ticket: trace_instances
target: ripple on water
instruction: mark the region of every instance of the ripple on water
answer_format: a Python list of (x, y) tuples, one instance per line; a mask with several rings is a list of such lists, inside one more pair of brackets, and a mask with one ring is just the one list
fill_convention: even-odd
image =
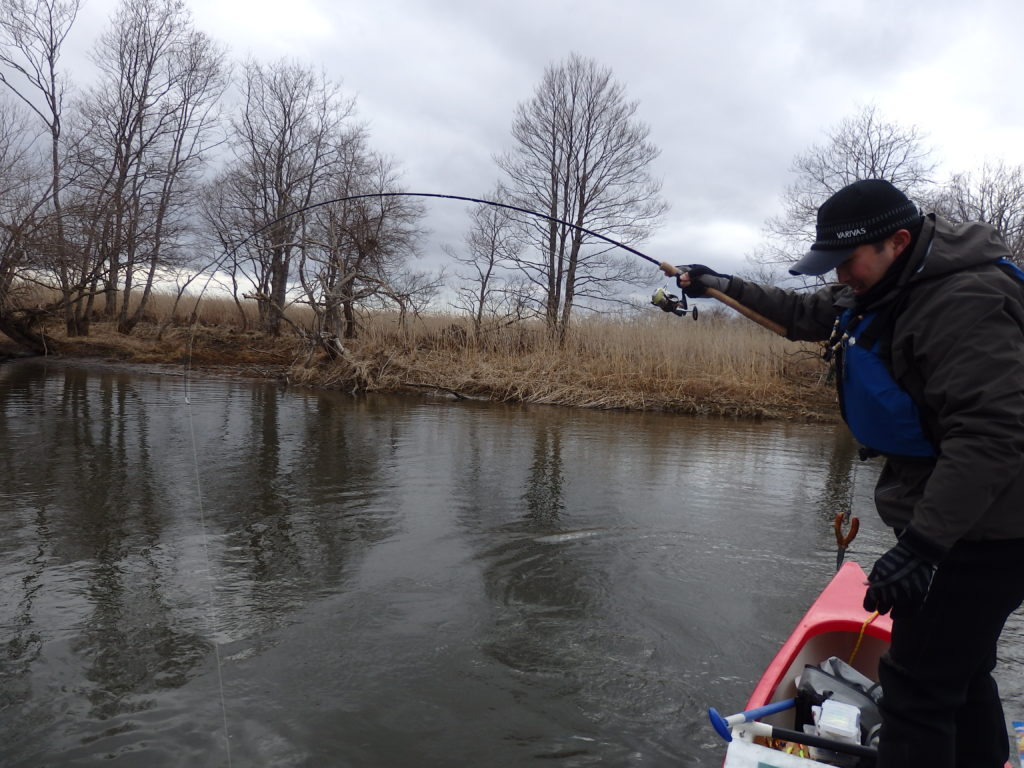
[[(754, 679), (835, 568), (831, 522), (836, 506), (854, 497), (863, 522), (849, 557), (866, 562), (887, 548), (892, 536), (870, 518), (870, 471), (851, 472), (848, 441), (828, 429), (645, 415), (431, 403), (287, 391), (275, 385), (190, 378), (187, 405), (183, 378), (90, 373), (0, 375), (8, 425), (0, 450), (7, 469), (0, 520), (0, 631), (6, 652), (0, 696), (0, 761), (10, 765), (87, 764), (111, 758), (121, 765), (226, 765), (225, 716), (235, 765), (468, 765), (517, 766), (542, 758), (568, 765), (720, 765), (721, 747), (706, 725), (706, 707), (741, 707)], [(1011, 618), (1000, 652), (1000, 682), (1010, 703), (1023, 693), (1020, 615)]]

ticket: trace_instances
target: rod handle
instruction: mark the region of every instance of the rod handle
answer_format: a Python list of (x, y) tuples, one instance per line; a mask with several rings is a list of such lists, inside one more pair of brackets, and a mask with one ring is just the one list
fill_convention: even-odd
[(785, 337), (787, 332), (785, 327), (747, 307), (731, 297), (716, 289), (706, 287), (705, 296), (713, 298), (735, 310), (748, 319), (758, 324), (777, 335)]

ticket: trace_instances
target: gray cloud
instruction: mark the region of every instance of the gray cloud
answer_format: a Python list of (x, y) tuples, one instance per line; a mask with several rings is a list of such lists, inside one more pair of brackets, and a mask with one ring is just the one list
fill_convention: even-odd
[[(527, 0), (507, 4), (482, 0), (273, 1), (206, 0), (192, 5), (199, 27), (229, 45), (235, 58), (295, 58), (322, 68), (358, 98), (359, 116), (369, 124), (374, 147), (398, 160), (409, 190), (477, 196), (489, 191), (499, 176), (492, 157), (507, 148), (515, 105), (529, 98), (545, 67), (575, 51), (609, 67), (627, 87), (662, 154), (655, 169), (672, 207), (663, 230), (641, 249), (668, 261), (705, 260), (735, 271), (759, 241), (764, 220), (777, 211), (794, 155), (822, 140), (824, 131), (865, 104), (875, 103), (886, 119), (926, 131), (947, 171), (968, 169), (988, 157), (1024, 163), (1021, 104), (1009, 90), (1024, 74), (1017, 38), (1024, 12), (1015, 0), (983, 0), (974, 3), (873, 0), (840, 3), (781, 0), (754, 2)], [(453, 202), (428, 203), (434, 236), (423, 265), (436, 264), (439, 242), (459, 244), (466, 208)], [(114, 8), (112, 0), (91, 0), (75, 44), (94, 34)]]

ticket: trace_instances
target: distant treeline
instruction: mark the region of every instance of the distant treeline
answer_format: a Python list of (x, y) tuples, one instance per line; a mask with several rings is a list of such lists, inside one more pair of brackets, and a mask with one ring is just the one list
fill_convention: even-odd
[[(7, 88), (0, 109), (0, 331), (24, 347), (43, 353), (51, 347), (44, 330), (57, 318), (66, 338), (89, 337), (95, 317), (113, 324), (119, 334), (132, 335), (149, 312), (158, 287), (172, 286), (179, 299), (216, 286), (231, 298), (238, 323), (274, 337), (301, 321), (301, 332), (320, 341), (321, 353), (334, 358), (364, 331), (358, 319), (370, 312), (394, 312), (400, 322), (442, 309), (456, 316), (472, 338), (483, 338), (490, 328), (540, 328), (559, 349), (569, 342), (574, 326), (614, 312), (628, 323), (659, 276), (652, 266), (607, 241), (640, 245), (662, 224), (669, 210), (653, 171), (660, 153), (621, 84), (598, 62), (573, 54), (547, 67), (533, 93), (510, 114), (509, 144), (492, 148), (497, 162), (487, 198), (510, 207), (475, 206), (468, 212), (464, 241), (447, 249), (450, 270), (418, 271), (413, 266), (426, 241), (424, 201), (403, 194), (399, 160), (377, 153), (352, 97), (322, 72), (289, 60), (232, 62), (223, 46), (196, 27), (182, 0), (124, 0), (92, 48), (90, 85), (77, 85), (62, 64), (61, 49), (80, 12), (81, 0), (43, 0), (35, 3), (3, 2), (0, 17), (0, 81)], [(765, 246), (752, 255), (757, 274), (767, 280), (809, 241), (815, 206), (832, 190), (866, 175), (890, 178), (920, 202), (955, 219), (986, 219), (1000, 228), (1018, 257), (1024, 244), (1024, 173), (998, 163), (934, 183), (935, 165), (916, 128), (901, 129), (868, 107), (829, 131), (827, 141), (795, 159), (796, 183), (780, 185), (784, 214), (767, 222)]]

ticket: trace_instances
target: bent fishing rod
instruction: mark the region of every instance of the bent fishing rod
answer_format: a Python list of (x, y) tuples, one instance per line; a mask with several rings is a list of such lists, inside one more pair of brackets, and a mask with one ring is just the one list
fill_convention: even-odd
[[(568, 227), (617, 247), (658, 266), (667, 277), (676, 277), (683, 273), (679, 268), (667, 262), (658, 260), (638, 250), (605, 235), (556, 217), (511, 204), (460, 195), (420, 192), (380, 192), (344, 196), (308, 205), (290, 212), (269, 222), (250, 234), (229, 251), (225, 259), (262, 232), (285, 219), (331, 204), (373, 198), (412, 197), (453, 200), (495, 207), (520, 213)], [(752, 310), (717, 289), (706, 288), (704, 295), (723, 303), (754, 322), (779, 335), (785, 336), (786, 332), (782, 326)], [(684, 298), (680, 303), (682, 311), (675, 307), (666, 310), (678, 314), (687, 312)], [(675, 299), (660, 292), (664, 300)], [(657, 306), (663, 306), (654, 301)]]

